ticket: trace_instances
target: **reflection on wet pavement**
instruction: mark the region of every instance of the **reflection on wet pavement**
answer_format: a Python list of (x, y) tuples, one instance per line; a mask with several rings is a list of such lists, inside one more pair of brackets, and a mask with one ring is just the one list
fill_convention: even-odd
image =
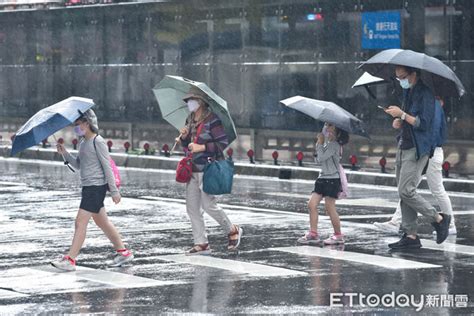
[[(427, 304), (422, 308), (425, 314), (473, 313), (474, 309), (470, 301), (473, 296), (472, 256), (474, 252), (472, 215), (474, 194), (453, 194), (453, 205), (457, 214), (458, 234), (440, 246), (434, 242), (428, 222), (421, 226), (423, 248), (417, 251), (390, 253), (386, 244), (396, 239), (373, 229), (372, 222), (385, 220), (394, 210), (398, 195), (393, 188), (353, 185), (351, 198), (338, 205), (347, 242), (343, 247), (296, 247), (296, 239), (307, 229), (306, 198), (312, 187), (311, 181), (287, 181), (265, 178), (235, 177), (234, 194), (218, 199), (231, 219), (244, 227), (242, 247), (237, 255), (226, 251), (226, 236), (212, 219), (205, 217), (214, 255), (203, 257), (185, 257), (184, 252), (193, 242), (184, 202), (184, 187), (174, 182), (172, 172), (146, 171), (121, 169), (124, 184), (122, 204), (114, 205), (108, 197), (105, 204), (110, 217), (135, 253), (136, 259), (131, 265), (119, 268), (106, 269), (106, 261), (112, 258), (113, 250), (107, 239), (95, 225), (90, 224), (85, 244), (78, 261), (81, 268), (75, 273), (60, 273), (47, 264), (67, 250), (72, 238), (75, 214), (80, 200), (78, 179), (61, 165), (3, 160), (0, 164), (0, 313), (148, 313), (171, 312), (222, 313), (386, 313), (414, 313), (414, 306), (350, 305), (347, 297), (342, 300), (344, 307), (330, 307), (331, 293), (358, 293), (380, 295), (391, 293), (419, 296), (438, 295), (453, 295), (444, 299), (453, 307)], [(332, 233), (331, 223), (321, 211), (320, 233), (324, 236)], [(468, 295), (467, 308), (462, 305), (465, 299), (463, 295)]]

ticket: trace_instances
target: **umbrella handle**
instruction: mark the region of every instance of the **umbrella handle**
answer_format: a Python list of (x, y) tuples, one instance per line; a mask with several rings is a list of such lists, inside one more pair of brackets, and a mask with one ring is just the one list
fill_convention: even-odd
[[(170, 152), (170, 157), (172, 155), (175, 148), (178, 143), (176, 140)], [(181, 137), (182, 136), (181, 132), (178, 137)]]
[[(60, 153), (61, 157), (62, 156), (64, 164), (73, 172), (75, 172), (75, 170), (71, 167), (69, 163), (65, 158), (63, 154), (64, 153)], [(58, 142), (56, 137), (53, 133), (53, 137), (56, 142)]]

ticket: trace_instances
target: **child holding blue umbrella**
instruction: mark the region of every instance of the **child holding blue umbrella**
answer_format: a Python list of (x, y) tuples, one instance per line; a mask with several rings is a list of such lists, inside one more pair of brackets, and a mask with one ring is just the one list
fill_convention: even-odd
[(103, 203), (108, 189), (115, 204), (120, 202), (121, 196), (115, 182), (115, 178), (113, 172), (110, 162), (110, 156), (104, 139), (98, 133), (98, 126), (96, 114), (91, 110), (87, 110), (74, 124), (74, 132), (79, 136), (83, 138), (80, 144), (77, 158), (70, 154), (61, 144), (57, 144), (57, 149), (59, 153), (63, 155), (66, 161), (75, 168), (80, 170), (82, 190), (82, 198), (75, 222), (75, 230), (72, 244), (69, 250), (68, 254), (50, 263), (58, 269), (68, 271), (72, 271), (76, 270), (76, 259), (85, 239), (88, 222), (92, 218), (96, 224), (105, 234), (112, 243), (116, 251), (116, 253), (111, 266), (120, 266), (131, 261), (134, 257), (132, 252), (124, 246), (122, 239), (115, 226), (109, 220)]

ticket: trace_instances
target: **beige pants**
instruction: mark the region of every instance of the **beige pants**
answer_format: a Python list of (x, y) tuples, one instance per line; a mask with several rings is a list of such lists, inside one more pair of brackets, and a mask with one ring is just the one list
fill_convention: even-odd
[(191, 221), (194, 241), (194, 244), (206, 244), (208, 241), (204, 220), (204, 211), (220, 224), (226, 234), (229, 234), (232, 230), (232, 224), (222, 208), (217, 205), (216, 197), (203, 192), (202, 187), (203, 172), (193, 172), (191, 180), (186, 185), (186, 206), (188, 215)]

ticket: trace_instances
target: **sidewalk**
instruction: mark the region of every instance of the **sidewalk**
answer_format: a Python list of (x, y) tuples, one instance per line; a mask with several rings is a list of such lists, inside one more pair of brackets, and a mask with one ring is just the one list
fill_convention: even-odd
[[(319, 176), (320, 168), (312, 164), (308, 166), (275, 165), (260, 163), (252, 164), (242, 161), (235, 161), (235, 168), (236, 174), (256, 176), (276, 177), (283, 179), (295, 179), (314, 180)], [(111, 156), (115, 161), (118, 166), (126, 167), (158, 169), (167, 169), (174, 170), (178, 162), (182, 157), (172, 157), (141, 155), (136, 155), (121, 153), (111, 153)], [(366, 171), (354, 171), (345, 169), (349, 183), (368, 184), (386, 186), (396, 186), (395, 174)], [(62, 159), (55, 149), (49, 148), (31, 148), (20, 153), (16, 159), (33, 159), (55, 161), (61, 161)], [(447, 191), (464, 192), (474, 192), (474, 180), (450, 178), (445, 178), (444, 184)], [(10, 146), (0, 146), (0, 157), (10, 159)], [(428, 188), (424, 179), (420, 185), (420, 188)]]

